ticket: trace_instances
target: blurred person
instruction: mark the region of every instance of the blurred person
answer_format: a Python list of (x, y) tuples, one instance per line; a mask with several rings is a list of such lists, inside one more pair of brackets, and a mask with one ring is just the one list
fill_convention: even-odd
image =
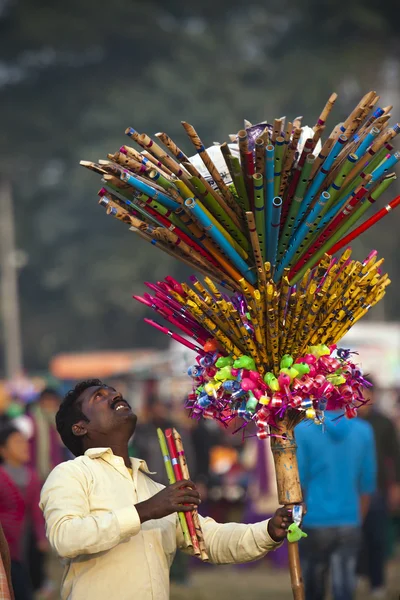
[(41, 481), (44, 482), (48, 475), (56, 465), (66, 460), (67, 456), (59, 435), (56, 428), (55, 417), (61, 401), (61, 398), (56, 389), (50, 388), (46, 388), (40, 392), (36, 401), (29, 406), (28, 414), (32, 421), (33, 429), (33, 434), (30, 439), (31, 453), (31, 467), (35, 469), (38, 474)]
[(14, 600), (14, 596), (13, 591), (11, 577), (11, 562), (9, 549), (7, 541), (5, 537), (1, 522), (0, 523), (0, 600)]
[[(68, 458), (67, 454), (56, 428), (55, 417), (61, 401), (61, 397), (55, 388), (46, 387), (40, 392), (36, 400), (28, 405), (26, 417), (29, 423), (16, 422), (17, 426), (24, 426), (26, 432), (30, 424), (32, 433), (29, 437), (30, 447), (30, 465), (37, 473), (42, 484), (54, 467)], [(54, 585), (45, 572), (49, 570), (48, 558), (35, 543), (35, 532), (30, 530), (29, 557), (30, 575), (34, 591), (40, 590), (43, 596), (50, 595)]]
[[(176, 512), (194, 510), (201, 500), (193, 482), (182, 481), (165, 488), (150, 479), (145, 461), (129, 457), (128, 443), (135, 429), (137, 418), (124, 398), (114, 389), (97, 380), (83, 381), (67, 394), (59, 409), (56, 419), (58, 431), (67, 447), (77, 458), (57, 466), (49, 476), (43, 488), (40, 503), (44, 513), (49, 542), (66, 564), (61, 596), (65, 600), (108, 600), (112, 598), (123, 600), (132, 598), (166, 600), (169, 596), (169, 570), (177, 547), (183, 547), (183, 539)], [(271, 520), (251, 525), (232, 523), (222, 525), (208, 518), (201, 518), (206, 547), (212, 563), (235, 563), (256, 560), (279, 546), (286, 536), (291, 519), (289, 510), (282, 508), (276, 511)]]
[(372, 427), (360, 418), (346, 419), (341, 411), (328, 412), (323, 426), (317, 426), (309, 421), (301, 422), (295, 430), (300, 478), (307, 510), (304, 520), (304, 528), (308, 536), (300, 544), (301, 559), (307, 600), (322, 600), (326, 597), (329, 573), (331, 575), (333, 600), (353, 600), (355, 592), (357, 559), (361, 540), (361, 525), (367, 513), (371, 498), (376, 488), (376, 458), (374, 440)]
[(387, 560), (387, 548), (390, 513), (399, 509), (400, 503), (400, 448), (396, 427), (389, 417), (379, 410), (378, 396), (374, 383), (370, 376), (368, 378), (373, 387), (364, 389), (364, 397), (366, 402), (360, 410), (360, 415), (373, 429), (377, 454), (377, 488), (372, 497), (368, 512), (363, 527), (362, 548), (360, 554), (359, 568), (360, 574), (367, 577), (370, 585), (372, 597), (385, 598), (385, 567)]
[(39, 509), (40, 489), (40, 482), (34, 471), (28, 466), (29, 460), (29, 443), (25, 436), (15, 427), (9, 426), (0, 432), (0, 454), (2, 462), (0, 468), (0, 518), (10, 550), (12, 582), (16, 600), (29, 600), (33, 599), (31, 582), (26, 565), (26, 556), (28, 548), (28, 535), (30, 522), (33, 525), (36, 537), (36, 543), (43, 552), (49, 546), (46, 540), (43, 517)]

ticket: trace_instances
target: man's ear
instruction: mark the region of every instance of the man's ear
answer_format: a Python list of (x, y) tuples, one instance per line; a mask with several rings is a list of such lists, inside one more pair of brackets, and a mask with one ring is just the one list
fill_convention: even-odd
[(87, 421), (83, 420), (81, 420), (73, 425), (72, 428), (72, 432), (74, 435), (79, 437), (87, 434)]

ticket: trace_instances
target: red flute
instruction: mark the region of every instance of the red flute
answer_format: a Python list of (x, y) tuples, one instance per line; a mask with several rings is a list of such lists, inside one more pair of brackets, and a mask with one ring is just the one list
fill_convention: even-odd
[(385, 216), (391, 211), (395, 209), (400, 203), (400, 194), (391, 202), (368, 219), (353, 231), (346, 236), (331, 248), (329, 252), (331, 254), (335, 253), (339, 250), (344, 246), (356, 238), (371, 227)]
[[(173, 429), (165, 429), (165, 436), (167, 443), (170, 456), (175, 476), (177, 481), (181, 481), (184, 479), (173, 434)], [(184, 512), (187, 523), (193, 546), (194, 554), (199, 555), (201, 554), (200, 550), (197, 536), (196, 531), (193, 520), (193, 516), (191, 512)]]
[(178, 334), (173, 332), (167, 328), (152, 320), (145, 317), (144, 321), (148, 324), (157, 329), (166, 335), (190, 349), (195, 351), (201, 354), (205, 353), (203, 349), (190, 342)]
[[(219, 267), (219, 263), (203, 248), (195, 241), (191, 238), (184, 232), (176, 226), (167, 218), (171, 213), (170, 209), (165, 215), (160, 214), (154, 209), (150, 206), (147, 205), (146, 201), (139, 201), (140, 206), (145, 209), (148, 213), (158, 220), (158, 222), (171, 231), (172, 231), (183, 241), (201, 255), (205, 258), (214, 266)], [(149, 198), (150, 202), (152, 200)]]
[[(360, 202), (363, 197), (368, 191), (365, 187), (361, 186), (353, 196), (350, 201), (331, 222), (314, 242), (296, 265), (295, 265), (290, 274), (292, 277), (312, 256), (336, 230), (340, 226), (341, 222), (349, 216)], [(333, 254), (331, 250), (329, 254)]]

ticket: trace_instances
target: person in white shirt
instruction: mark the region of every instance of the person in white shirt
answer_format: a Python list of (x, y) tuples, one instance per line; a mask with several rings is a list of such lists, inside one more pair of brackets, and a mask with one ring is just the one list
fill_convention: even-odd
[[(167, 600), (169, 596), (169, 570), (177, 548), (183, 546), (183, 540), (176, 512), (192, 510), (200, 504), (200, 498), (193, 482), (187, 481), (164, 487), (153, 481), (148, 475), (149, 471), (144, 461), (128, 457), (128, 442), (134, 431), (137, 419), (126, 400), (114, 389), (97, 380), (88, 380), (80, 383), (65, 396), (56, 417), (57, 428), (64, 443), (77, 458), (58, 465), (50, 474), (42, 490), (40, 504), (46, 523), (47, 536), (52, 547), (63, 560), (65, 567), (61, 593), (62, 600)], [(270, 520), (251, 525), (233, 523), (219, 524), (209, 518), (201, 518), (206, 548), (212, 562), (221, 564), (250, 562), (260, 558), (279, 546), (286, 536), (292, 513), (286, 508), (279, 508)]]

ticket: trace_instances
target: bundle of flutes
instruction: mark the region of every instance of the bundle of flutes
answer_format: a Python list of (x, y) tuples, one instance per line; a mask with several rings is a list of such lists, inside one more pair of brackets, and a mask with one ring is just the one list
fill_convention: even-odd
[[(170, 484), (183, 480), (190, 480), (190, 476), (182, 441), (180, 434), (174, 429), (168, 429), (164, 432), (159, 428), (157, 431), (161, 452), (163, 456), (167, 477)], [(198, 557), (206, 563), (209, 559), (206, 550), (200, 520), (196, 509), (189, 512), (180, 512), (178, 515), (182, 531), (185, 547), (190, 549), (194, 555)]]
[[(128, 223), (138, 235), (229, 289), (240, 292), (246, 285), (250, 291), (265, 286), (267, 274), (264, 263), (269, 263), (273, 280), (278, 284), (286, 274), (291, 285), (295, 284), (331, 250), (341, 248), (341, 242), (396, 178), (392, 170), (400, 155), (393, 151), (392, 141), (399, 131), (399, 125), (388, 126), (390, 107), (377, 107), (379, 97), (374, 91), (366, 94), (344, 122), (336, 126), (323, 144), (321, 138), (337, 95), (332, 94), (313, 128), (301, 128), (298, 120), (286, 123), (284, 119), (275, 119), (274, 125), (260, 124), (240, 131), (232, 143), (206, 148), (193, 127), (186, 122), (182, 124), (198, 155), (190, 159), (165, 132), (156, 134), (157, 142), (131, 128), (126, 129), (127, 135), (138, 145), (138, 149), (124, 145), (119, 151), (96, 163), (82, 161), (81, 165), (102, 174), (104, 186), (100, 192), (101, 202), (113, 216)], [(397, 199), (356, 229), (361, 233), (400, 203)]]

